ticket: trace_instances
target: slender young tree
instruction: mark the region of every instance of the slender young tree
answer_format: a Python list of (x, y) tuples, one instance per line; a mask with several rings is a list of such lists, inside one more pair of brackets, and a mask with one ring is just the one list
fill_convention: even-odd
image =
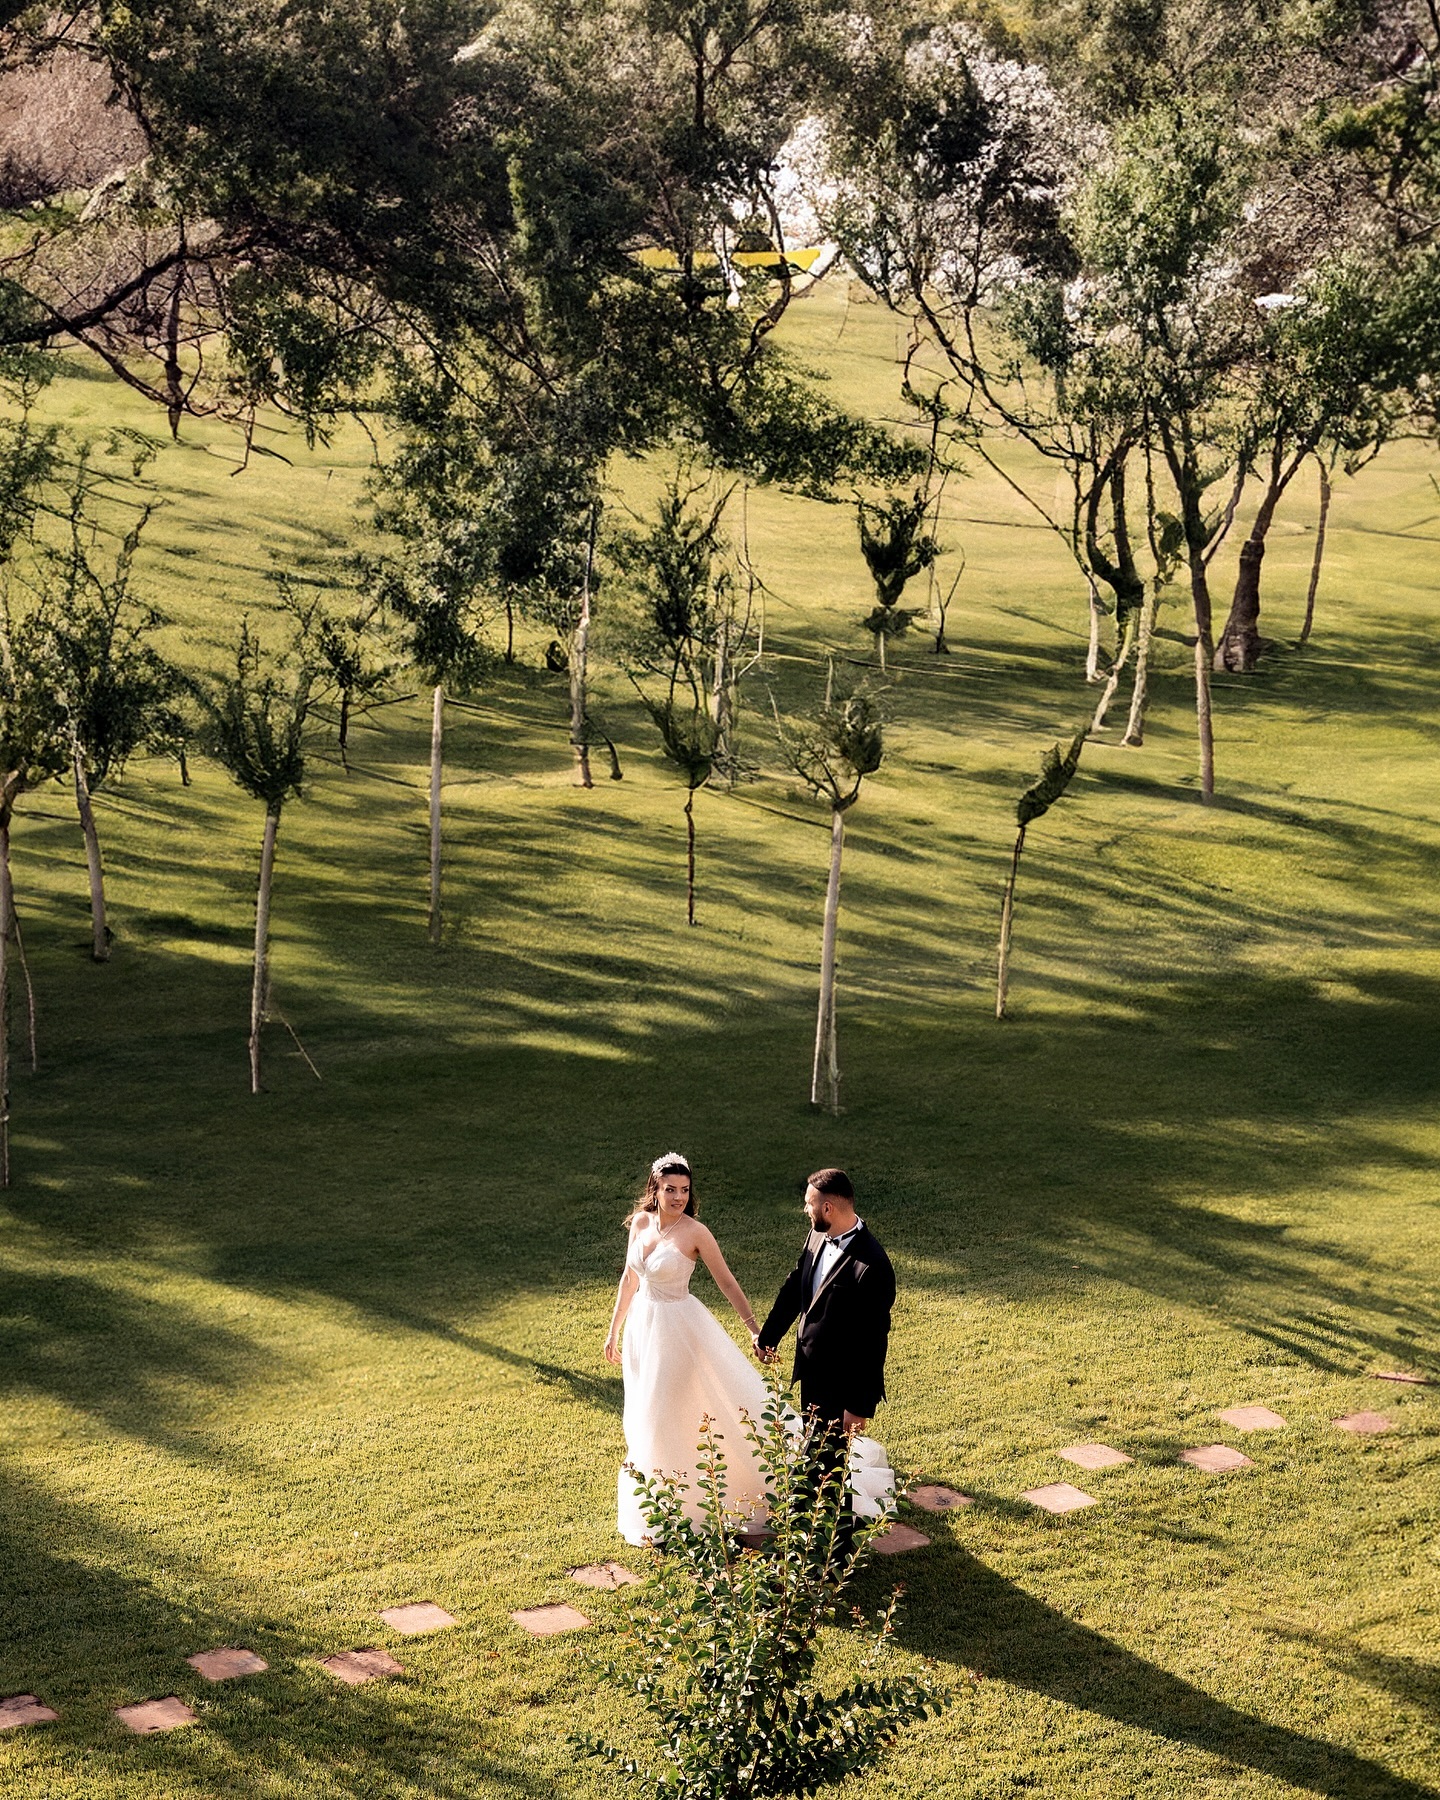
[(622, 651), (626, 671), (659, 734), (666, 757), (680, 773), (686, 785), (687, 877), (687, 922), (695, 925), (695, 795), (713, 776), (730, 774), (735, 766), (736, 670), (748, 647), (749, 603), (740, 603), (722, 532), (722, 519), (731, 494), (727, 491), (710, 507), (697, 504), (698, 487), (685, 491), (673, 481), (662, 495), (654, 524), (644, 531), (617, 534), (609, 553), (641, 604), (641, 623)]
[(1089, 728), (1076, 732), (1067, 750), (1056, 744), (1043, 755), (1039, 778), (1021, 794), (1016, 807), (1017, 832), (1003, 897), (997, 965), (996, 1019), (1006, 1017), (1009, 979), (1009, 962), (1016, 882), (1028, 826), (1047, 811), (1064, 794), (1077, 770)]
[(1302, 646), (1308, 642), (1312, 632), (1325, 550), (1329, 512), (1332, 495), (1332, 473), (1323, 457), (1316, 456), (1319, 479), (1319, 494), (1315, 542), (1307, 591), (1305, 613), (1298, 642)]
[(348, 748), (354, 708), (387, 693), (395, 672), (394, 659), (387, 655), (380, 629), (382, 601), (373, 594), (357, 592), (351, 580), (334, 573), (317, 578), (281, 570), (273, 576), (283, 603), (313, 647), (321, 690), (336, 706), (336, 741), (342, 767), (349, 773)]
[(249, 1041), (251, 1093), (260, 1093), (262, 1033), (270, 1005), (269, 940), (272, 884), (281, 814), (288, 800), (301, 797), (305, 775), (305, 737), (317, 674), (314, 645), (300, 629), (293, 634), (287, 653), (269, 656), (246, 619), (242, 623), (229, 676), (213, 684), (207, 693), (208, 747), (242, 789), (265, 807), (265, 815), (257, 889)]
[(19, 952), (29, 998), (31, 1067), (36, 1057), (34, 998), (24, 966), (11, 864), (11, 834), (17, 803), (25, 793), (63, 775), (69, 763), (69, 731), (58, 694), (59, 682), (49, 625), (42, 603), (20, 616), (12, 615), (8, 585), (0, 609), (0, 1187), (10, 1185), (9, 1127), (10, 1111), (9, 995), (12, 949)]
[(861, 623), (877, 642), (881, 672), (885, 673), (887, 641), (906, 632), (920, 612), (903, 610), (898, 604), (909, 581), (932, 566), (942, 551), (938, 539), (926, 529), (932, 506), (931, 495), (922, 488), (911, 495), (895, 494), (876, 504), (857, 496), (857, 523), (860, 545), (875, 588), (876, 605)]
[(836, 957), (845, 815), (858, 800), (865, 777), (879, 769), (883, 755), (883, 732), (876, 694), (862, 684), (847, 693), (836, 689), (833, 662), (828, 673), (824, 702), (814, 714), (783, 724), (776, 713), (782, 759), (831, 811), (831, 844), (824, 916), (817, 1023), (810, 1095), (811, 1104), (838, 1113), (840, 1080), (836, 1017)]
[(112, 934), (108, 922), (101, 848), (93, 798), (138, 749), (173, 752), (185, 678), (155, 647), (154, 634), (166, 621), (156, 609), (133, 596), (133, 562), (151, 510), (142, 508), (111, 558), (102, 553), (99, 526), (89, 507), (89, 483), (83, 463), (71, 488), (66, 544), (41, 564), (48, 592), (45, 613), (61, 706), (69, 728), (73, 792), (85, 842), (92, 920), (92, 959), (100, 963), (109, 959)]

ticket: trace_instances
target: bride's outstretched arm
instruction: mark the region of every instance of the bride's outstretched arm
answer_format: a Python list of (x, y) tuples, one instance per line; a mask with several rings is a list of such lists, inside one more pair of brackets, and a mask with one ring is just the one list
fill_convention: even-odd
[(609, 1332), (604, 1349), (605, 1359), (612, 1364), (621, 1363), (620, 1334), (638, 1283), (638, 1279), (633, 1269), (627, 1266), (619, 1284)]
[(734, 1308), (753, 1338), (758, 1330), (758, 1325), (752, 1308), (742, 1288), (730, 1270), (712, 1233), (705, 1227), (701, 1227), (698, 1248), (707, 1268), (721, 1290)]

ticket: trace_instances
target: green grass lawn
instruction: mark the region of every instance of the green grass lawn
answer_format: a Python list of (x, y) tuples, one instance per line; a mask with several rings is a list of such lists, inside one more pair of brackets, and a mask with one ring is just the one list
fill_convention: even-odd
[[(620, 1647), (623, 1601), (572, 1587), (568, 1567), (611, 1555), (622, 1392), (600, 1354), (630, 1200), (649, 1157), (675, 1144), (694, 1157), (704, 1211), (756, 1303), (767, 1301), (801, 1239), (800, 1180), (819, 1161), (848, 1165), (901, 1281), (883, 1438), (898, 1466), (961, 1486), (976, 1504), (926, 1526), (934, 1545), (865, 1574), (867, 1608), (904, 1578), (898, 1659), (930, 1662), (955, 1692), (947, 1715), (911, 1733), (855, 1796), (1416, 1800), (1440, 1792), (1440, 1389), (1377, 1383), (1372, 1369), (1440, 1369), (1436, 1308), (1440, 1070), (1440, 693), (1434, 457), (1401, 445), (1338, 493), (1315, 643), (1293, 651), (1314, 523), (1296, 500), (1266, 560), (1272, 653), (1258, 677), (1217, 679), (1218, 805), (1196, 804), (1187, 651), (1163, 639), (1145, 749), (1093, 743), (1067, 800), (1031, 831), (1017, 909), (1011, 1021), (993, 1021), (993, 945), (1016, 796), (1048, 744), (1085, 717), (1083, 604), (1056, 546), (993, 478), (953, 485), (945, 534), (968, 554), (944, 660), (900, 648), (885, 765), (852, 816), (841, 937), (843, 1117), (806, 1106), (827, 822), (780, 778), (700, 798), (700, 928), (684, 927), (682, 795), (617, 683), (601, 694), (627, 779), (571, 787), (561, 684), (516, 671), (452, 717), (445, 945), (425, 944), (424, 704), (387, 708), (356, 733), (354, 773), (317, 759), (310, 798), (285, 814), (276, 897), (276, 999), (324, 1078), (271, 1026), (266, 1094), (247, 1093), (248, 934), (261, 816), (209, 765), (183, 790), (169, 766), (138, 763), (100, 806), (118, 945), (109, 966), (90, 964), (81, 840), (61, 787), (29, 799), (15, 831), (16, 882), (40, 1004), (40, 1072), (15, 1077), (13, 1186), (0, 1209), (0, 1695), (38, 1692), (61, 1722), (0, 1738), (0, 1794), (95, 1799), (600, 1796), (613, 1785), (566, 1748), (572, 1730), (634, 1731), (599, 1668)], [(360, 432), (234, 473), (234, 443), (201, 425), (152, 469), (165, 494), (142, 565), (193, 661), (268, 594), (270, 557), (317, 556), (344, 538), (369, 449)], [(772, 679), (798, 695), (826, 646), (861, 653), (865, 583), (848, 513), (765, 493), (751, 499), (752, 545), (768, 580)], [(893, 384), (891, 322), (823, 292), (796, 311), (791, 338), (832, 369), (836, 397), (884, 410)], [(76, 424), (158, 424), (111, 382), (60, 380), (49, 404)], [(199, 1729), (133, 1740), (109, 1709), (173, 1691), (199, 1707)], [(315, 1667), (319, 1655), (370, 1643), (396, 1651), (406, 1675), (351, 1691)], [(509, 1624), (511, 1609), (565, 1597), (593, 1616), (594, 1632), (537, 1643)], [(183, 1659), (217, 1643), (253, 1646), (271, 1673), (210, 1688)], [(397, 1640), (375, 1615), (408, 1599), (439, 1600), (461, 1624), (436, 1638)], [(1071, 1476), (1102, 1503), (1061, 1520), (1030, 1510), (1021, 1490)], [(1241, 1442), (1257, 1468), (1211, 1478), (1178, 1465), (1180, 1448)], [(1130, 1452), (1133, 1466), (1087, 1477), (1055, 1451), (1094, 1438)], [(1214, 1414), (1253, 1401), (1279, 1409), (1288, 1428), (1240, 1440)], [(1394, 1418), (1392, 1435), (1356, 1440), (1329, 1421), (1368, 1406)], [(826, 1655), (838, 1678), (860, 1641), (838, 1632)]]

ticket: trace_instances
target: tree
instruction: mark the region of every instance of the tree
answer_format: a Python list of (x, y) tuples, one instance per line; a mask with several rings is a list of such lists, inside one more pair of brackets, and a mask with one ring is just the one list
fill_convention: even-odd
[(246, 618), (242, 623), (229, 676), (211, 684), (206, 697), (208, 747), (244, 791), (264, 806), (265, 816), (257, 890), (249, 1042), (251, 1093), (261, 1092), (261, 1034), (270, 1008), (269, 938), (272, 884), (279, 827), (285, 802), (302, 796), (305, 773), (305, 738), (317, 672), (314, 647), (302, 629), (294, 630), (287, 651), (275, 657), (267, 653)]
[(1328, 507), (1329, 463), (1353, 472), (1372, 457), (1405, 420), (1417, 387), (1436, 365), (1434, 320), (1440, 310), (1440, 256), (1426, 246), (1398, 254), (1352, 254), (1324, 263), (1297, 283), (1294, 292), (1268, 295), (1263, 335), (1247, 378), (1248, 402), (1241, 430), (1241, 460), (1261, 471), (1260, 499), (1241, 553), (1230, 611), (1216, 648), (1215, 667), (1237, 672), (1253, 671), (1260, 657), (1261, 572), (1268, 533), (1290, 483), (1307, 460), (1318, 457), (1325, 477), (1322, 496)]
[[(9, 996), (12, 943), (23, 958), (10, 858), (11, 832), (17, 803), (25, 793), (61, 775), (69, 764), (69, 733), (57, 692), (59, 684), (50, 630), (43, 603), (18, 616), (12, 612), (8, 586), (0, 610), (0, 1185), (8, 1187), (10, 1172), (9, 1137), (10, 1105)], [(33, 1068), (35, 1057), (33, 992), (30, 997), (30, 1054)]]
[(1088, 726), (1076, 732), (1067, 750), (1056, 744), (1043, 755), (1039, 778), (1021, 794), (1016, 807), (1017, 833), (1003, 898), (997, 969), (996, 1019), (1006, 1017), (1009, 976), (1009, 959), (1016, 880), (1028, 826), (1047, 811), (1065, 793), (1077, 769), (1089, 730)]
[(848, 1555), (840, 1547), (842, 1521), (849, 1506), (842, 1465), (824, 1469), (815, 1420), (801, 1427), (784, 1391), (772, 1377), (770, 1403), (748, 1434), (767, 1475), (768, 1514), (763, 1535), (741, 1537), (746, 1523), (727, 1508), (726, 1457), (707, 1428), (700, 1444), (701, 1520), (691, 1523), (674, 1480), (641, 1478), (641, 1507), (664, 1554), (630, 1614), (639, 1667), (622, 1681), (656, 1719), (663, 1748), (664, 1771), (653, 1771), (592, 1735), (576, 1740), (582, 1753), (601, 1759), (632, 1791), (662, 1800), (731, 1800), (743, 1796), (810, 1796), (868, 1768), (905, 1725), (941, 1713), (949, 1695), (929, 1676), (886, 1675), (879, 1667), (892, 1633), (898, 1594), (875, 1616), (873, 1640), (857, 1680), (834, 1694), (823, 1691), (816, 1676), (820, 1628), (840, 1617), (848, 1586), (890, 1517), (858, 1523)]
[(109, 959), (111, 934), (107, 917), (102, 856), (93, 803), (95, 793), (141, 748), (174, 752), (179, 700), (185, 685), (180, 672), (154, 648), (153, 635), (165, 622), (158, 610), (134, 598), (131, 585), (134, 558), (151, 511), (143, 506), (123, 537), (107, 569), (99, 556), (99, 526), (89, 509), (91, 486), (87, 461), (83, 456), (70, 492), (67, 542), (43, 564), (48, 595), (44, 611), (60, 706), (68, 726), (75, 799), (85, 842), (92, 917), (92, 958), (98, 962)]
[(909, 580), (932, 566), (942, 551), (938, 539), (925, 529), (932, 505), (930, 494), (922, 488), (910, 496), (895, 493), (875, 505), (857, 496), (857, 521), (861, 549), (874, 583), (877, 605), (862, 623), (877, 641), (882, 674), (886, 667), (886, 640), (904, 634), (919, 613), (900, 609), (898, 603)]
[[(374, 700), (386, 692), (395, 671), (392, 660), (379, 654), (380, 598), (359, 591), (338, 577), (319, 579), (314, 593), (302, 593), (301, 583), (309, 577), (279, 571), (273, 576), (283, 603), (313, 644), (321, 684), (337, 700), (337, 745), (343, 769), (349, 773), (348, 751), (349, 733), (355, 704)], [(327, 603), (326, 594), (343, 593), (350, 603), (337, 611)]]
[(429, 939), (438, 948), (442, 932), (442, 790), (446, 693), (472, 693), (493, 661), (483, 636), (495, 574), (497, 526), (503, 535), (503, 523), (489, 504), (491, 459), (483, 437), (466, 433), (467, 408), (453, 386), (422, 381), (409, 388), (403, 419), (406, 435), (399, 451), (380, 473), (376, 522), (401, 542), (400, 554), (378, 561), (371, 572), (384, 609), (398, 621), (403, 648), (431, 691), (431, 729), (429, 775)]
[[(1071, 314), (1074, 261), (1060, 218), (1066, 194), (1095, 151), (1098, 132), (1039, 70), (991, 50), (975, 26), (955, 23), (922, 31), (878, 10), (849, 39), (821, 119), (791, 147), (795, 174), (865, 283), (911, 326), (903, 389), (940, 435), (985, 463), (1065, 544), (1087, 583), (1091, 636), (1086, 675), (1098, 678), (1102, 583), (1114, 586), (1118, 641), (1137, 586), (1125, 563), (1123, 524), (1114, 559), (1104, 555), (1096, 515), (1118, 495), (1122, 523), (1125, 458), (1136, 442), (1135, 407), (1111, 369), (1105, 407), (1077, 401), (1059, 364), (1076, 362), (1078, 337)], [(1021, 438), (1058, 470), (1071, 493), (1065, 509), (1025, 482), (997, 447), (1002, 438)]]
[(673, 480), (661, 496), (654, 524), (644, 531), (617, 534), (610, 555), (628, 580), (643, 610), (640, 626), (622, 650), (630, 679), (658, 732), (666, 758), (678, 769), (686, 785), (687, 877), (687, 921), (695, 925), (695, 794), (714, 776), (735, 769), (734, 708), (735, 669), (744, 649), (749, 627), (748, 606), (742, 612), (733, 571), (726, 565), (721, 522), (731, 495), (727, 489), (712, 506), (696, 505), (697, 487), (685, 491)]
[(848, 692), (836, 688), (833, 663), (829, 667), (823, 704), (811, 715), (782, 724), (777, 708), (776, 719), (782, 757), (795, 774), (831, 809), (831, 847), (824, 916), (817, 1024), (810, 1096), (811, 1104), (838, 1113), (840, 1076), (837, 1042), (835, 987), (836, 954), (845, 814), (858, 800), (865, 777), (879, 769), (883, 754), (883, 733), (876, 695), (862, 683)]

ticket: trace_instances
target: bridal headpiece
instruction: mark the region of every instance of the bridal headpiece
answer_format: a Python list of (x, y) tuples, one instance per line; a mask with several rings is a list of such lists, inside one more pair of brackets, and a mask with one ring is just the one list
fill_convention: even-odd
[(667, 1153), (655, 1159), (651, 1166), (651, 1175), (657, 1178), (668, 1168), (680, 1167), (688, 1175), (692, 1173), (687, 1159), (679, 1153)]

